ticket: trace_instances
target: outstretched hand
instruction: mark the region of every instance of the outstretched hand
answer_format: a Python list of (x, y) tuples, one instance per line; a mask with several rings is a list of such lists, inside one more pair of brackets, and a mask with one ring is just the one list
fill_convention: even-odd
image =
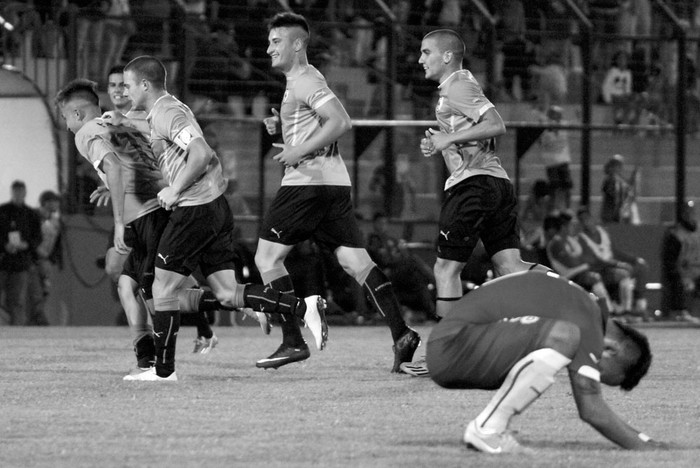
[(125, 118), (125, 117), (121, 112), (113, 110), (114, 111), (108, 111), (102, 114), (102, 119), (107, 123), (111, 125), (115, 125), (116, 126), (121, 124)]

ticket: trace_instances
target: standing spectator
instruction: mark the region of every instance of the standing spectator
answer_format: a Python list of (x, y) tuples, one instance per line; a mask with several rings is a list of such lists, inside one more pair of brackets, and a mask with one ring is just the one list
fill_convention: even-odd
[(61, 233), (62, 229), (60, 206), (60, 197), (54, 191), (43, 191), (39, 199), (40, 205), (37, 211), (40, 218), (42, 239), (36, 250), (36, 263), (31, 273), (28, 291), (28, 302), (27, 325), (49, 325), (45, 309), (47, 298), (50, 293), (56, 269), (62, 267)]
[[(571, 162), (571, 155), (568, 129), (544, 129), (539, 141), (540, 145), (540, 153), (549, 183), (551, 209), (560, 211), (570, 208), (571, 190), (573, 186), (569, 166)], [(562, 120), (563, 110), (560, 106), (553, 105), (546, 110), (545, 123), (565, 125), (566, 121)]]
[(624, 51), (618, 51), (613, 58), (613, 62), (606, 74), (601, 88), (603, 101), (607, 104), (612, 104), (613, 108), (613, 117), (615, 125), (624, 123), (628, 124), (636, 122), (636, 116), (633, 107), (632, 82), (632, 72), (628, 65), (628, 54)]
[[(263, 121), (270, 135), (282, 133), (284, 143), (275, 145), (283, 150), (273, 158), (286, 168), (282, 183), (262, 225), (255, 259), (264, 283), (283, 292), (294, 291), (294, 286), (283, 262), (294, 245), (312, 237), (322, 246), (333, 250), (340, 264), (364, 289), (376, 310), (384, 316), (390, 329), (394, 346), (394, 361), (391, 372), (398, 372), (401, 363), (410, 361), (420, 342), (420, 336), (407, 326), (401, 315), (400, 307), (388, 278), (374, 263), (364, 247), (364, 241), (352, 207), (350, 177), (339, 151), (337, 140), (351, 128), (351, 120), (343, 106), (328, 86), (324, 77), (314, 66), (309, 64), (306, 50), (310, 39), (309, 27), (305, 17), (291, 13), (280, 13), (269, 21), (268, 51), (272, 67), (284, 73), (287, 80), (287, 89), (279, 112)], [(283, 342), (272, 355), (255, 363), (260, 368), (276, 367), (309, 358), (309, 351), (296, 322), (288, 320), (282, 324)]]
[(689, 201), (683, 207), (681, 215), (676, 224), (667, 228), (662, 239), (661, 252), (662, 314), (661, 318), (674, 319), (700, 324), (700, 319), (691, 314), (691, 300), (698, 295), (700, 275), (700, 233), (694, 211), (694, 201)]
[(545, 250), (547, 240), (545, 235), (544, 222), (550, 211), (550, 191), (549, 184), (544, 180), (536, 180), (532, 186), (530, 193), (523, 209), (519, 217), (520, 239), (520, 248), (524, 260), (549, 265), (546, 259)]
[(496, 276), (528, 269), (531, 265), (521, 260), (517, 224), (517, 203), (512, 185), (495, 152), (495, 138), (506, 132), (504, 122), (492, 103), (487, 99), (472, 73), (461, 66), (466, 51), (464, 42), (455, 31), (442, 29), (430, 32), (422, 40), (420, 62), (425, 71), (425, 77), (439, 83), (440, 97), (435, 111), (440, 130), (428, 129), (420, 146), (422, 154), (426, 157), (442, 154), (450, 175), (445, 184), (446, 196), (440, 213), (437, 258), (434, 269), (437, 289), (436, 315), (443, 317), (463, 294), (460, 275), (480, 238), (492, 262)]
[(75, 16), (77, 24), (77, 33), (76, 42), (78, 46), (78, 75), (92, 79), (101, 79), (100, 68), (102, 61), (102, 41), (104, 36), (105, 18), (106, 13), (109, 7), (109, 3), (105, 0), (68, 0), (68, 8)]
[(0, 323), (23, 326), (26, 324), (26, 313), (27, 291), (30, 270), (34, 264), (36, 251), (41, 241), (41, 229), (39, 217), (36, 212), (25, 204), (26, 192), (26, 186), (23, 181), (15, 180), (11, 186), (11, 198), (9, 202), (0, 206), (0, 241), (2, 248), (0, 255), (0, 296), (4, 294), (5, 300), (4, 307), (9, 317), (0, 317)]
[(131, 16), (131, 9), (129, 0), (110, 0), (104, 24), (103, 41), (103, 51), (100, 58), (101, 62), (100, 77), (106, 76), (110, 68), (113, 64), (122, 62), (122, 58), (128, 42), (131, 37), (136, 31), (135, 23)]
[(616, 153), (604, 166), (604, 170), (605, 176), (601, 188), (603, 196), (601, 210), (601, 219), (603, 223), (624, 223), (639, 224), (639, 216), (636, 205), (636, 185), (637, 173), (636, 168), (631, 176), (630, 180), (624, 178), (622, 174), (624, 162), (624, 158), (620, 155)]

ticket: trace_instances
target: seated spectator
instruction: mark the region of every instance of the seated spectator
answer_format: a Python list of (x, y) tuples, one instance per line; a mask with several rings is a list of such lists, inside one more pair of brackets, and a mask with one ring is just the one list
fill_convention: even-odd
[(367, 251), (372, 259), (391, 281), (400, 304), (408, 309), (411, 316), (407, 321), (422, 321), (434, 318), (435, 310), (433, 293), (435, 281), (431, 269), (421, 260), (410, 253), (405, 242), (390, 235), (388, 231), (388, 220), (385, 214), (381, 212), (376, 212), (373, 218), (373, 230), (367, 235)]
[(613, 305), (607, 290), (599, 273), (591, 271), (591, 265), (585, 262), (583, 249), (573, 230), (573, 216), (566, 212), (554, 217), (547, 217), (547, 230), (552, 230), (554, 234), (548, 242), (546, 248), (546, 252), (550, 267), (560, 275), (572, 281), (605, 301), (609, 311), (613, 311)]
[(648, 267), (645, 260), (617, 249), (612, 242), (609, 233), (601, 226), (596, 224), (588, 208), (584, 206), (577, 211), (578, 220), (582, 228), (578, 235), (579, 239), (584, 251), (584, 255), (591, 267), (591, 271), (595, 271), (600, 274), (608, 290), (618, 294), (612, 294), (620, 304), (622, 312), (646, 317), (647, 313), (646, 286), (646, 281), (648, 274)]
[(662, 239), (661, 252), (662, 314), (660, 318), (667, 319), (674, 319), (700, 324), (700, 319), (691, 314), (691, 303), (693, 298), (697, 296), (700, 284), (700, 233), (694, 211), (694, 203), (690, 201), (684, 205), (681, 216), (676, 224), (667, 228)]
[(607, 104), (612, 104), (613, 108), (613, 118), (615, 124), (632, 124), (637, 122), (637, 116), (633, 106), (634, 102), (632, 91), (632, 73), (628, 65), (628, 54), (624, 51), (619, 51), (614, 55), (612, 65), (608, 70), (603, 81), (601, 90), (603, 101)]

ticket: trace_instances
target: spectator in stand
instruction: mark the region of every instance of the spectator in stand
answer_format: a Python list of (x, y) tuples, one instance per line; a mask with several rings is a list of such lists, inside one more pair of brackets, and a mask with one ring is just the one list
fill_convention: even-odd
[(628, 181), (622, 174), (624, 163), (624, 158), (620, 155), (616, 153), (604, 166), (604, 170), (605, 176), (601, 188), (603, 197), (601, 209), (601, 221), (604, 223), (627, 223), (638, 224), (638, 216), (635, 199), (636, 193), (636, 169)]
[(606, 229), (596, 224), (587, 206), (581, 206), (577, 212), (578, 219), (582, 228), (578, 235), (579, 240), (584, 250), (584, 255), (589, 261), (592, 270), (599, 273), (609, 291), (617, 292), (616, 297), (620, 305), (620, 312), (629, 313), (646, 318), (647, 314), (646, 283), (648, 275), (648, 267), (646, 262), (643, 258), (632, 255), (617, 248), (613, 243)]
[(675, 225), (668, 227), (663, 236), (661, 248), (661, 258), (662, 264), (661, 275), (662, 291), (661, 318), (685, 321), (700, 325), (700, 319), (691, 314), (692, 299), (697, 297), (700, 284), (700, 233), (694, 211), (694, 201), (689, 201), (684, 206), (680, 217)]
[(0, 316), (0, 324), (5, 324), (22, 326), (26, 325), (26, 303), (29, 272), (34, 263), (36, 249), (41, 241), (41, 230), (39, 217), (36, 212), (25, 204), (26, 192), (26, 186), (23, 181), (17, 180), (11, 184), (11, 198), (9, 202), (0, 206), (0, 244), (3, 248), (0, 252), (0, 297), (4, 296), (4, 308), (9, 317)]
[(100, 77), (107, 76), (110, 69), (115, 63), (120, 63), (130, 37), (136, 32), (136, 25), (131, 16), (131, 9), (129, 0), (110, 0), (106, 15), (107, 17), (104, 22), (103, 43), (103, 50), (100, 58), (101, 62)]
[[(571, 162), (571, 155), (568, 129), (544, 129), (539, 141), (541, 158), (545, 168), (550, 190), (550, 209), (561, 211), (570, 208), (571, 190), (573, 186), (569, 166)], [(546, 111), (544, 123), (559, 125), (564, 125), (569, 122), (562, 120), (563, 110), (560, 106), (552, 105)]]
[(78, 75), (94, 80), (102, 78), (100, 67), (102, 62), (102, 43), (104, 35), (105, 17), (110, 4), (105, 0), (68, 0), (68, 14), (75, 14), (77, 25), (77, 36), (76, 41), (78, 48)]
[(544, 226), (544, 222), (550, 210), (550, 187), (546, 180), (536, 180), (532, 187), (524, 208), (519, 217), (520, 237), (520, 249), (523, 260), (548, 265), (545, 252), (546, 240)]
[(549, 264), (557, 273), (593, 293), (606, 302), (608, 310), (612, 311), (614, 306), (600, 275), (591, 270), (591, 266), (584, 258), (583, 249), (574, 231), (573, 216), (567, 212), (559, 214), (558, 219), (548, 219), (547, 229), (552, 229), (555, 233), (547, 243), (546, 252)]
[(533, 45), (525, 36), (526, 28), (524, 7), (521, 0), (507, 0), (499, 12), (500, 20), (497, 25), (503, 60), (501, 76), (503, 89), (513, 101), (522, 101), (529, 91), (530, 78), (528, 72), (528, 68), (534, 60)]
[(632, 92), (632, 73), (628, 65), (629, 58), (627, 52), (623, 51), (618, 51), (613, 58), (612, 66), (608, 69), (601, 87), (603, 102), (613, 105), (613, 118), (615, 124), (630, 124), (636, 122), (636, 114), (633, 107), (634, 102)]
[(51, 290), (53, 278), (57, 269), (62, 267), (61, 233), (62, 228), (60, 208), (61, 199), (54, 191), (43, 191), (39, 198), (40, 205), (37, 211), (39, 215), (41, 224), (41, 242), (36, 249), (36, 265), (31, 269), (28, 290), (28, 298), (27, 325), (36, 325), (40, 326), (49, 325), (45, 309), (46, 302)]
[(567, 72), (564, 66), (562, 51), (558, 50), (553, 50), (546, 53), (543, 64), (536, 64), (529, 67), (529, 71), (532, 79), (531, 89), (531, 93), (535, 100), (536, 106), (544, 112), (552, 105), (561, 104), (565, 102), (568, 92)]

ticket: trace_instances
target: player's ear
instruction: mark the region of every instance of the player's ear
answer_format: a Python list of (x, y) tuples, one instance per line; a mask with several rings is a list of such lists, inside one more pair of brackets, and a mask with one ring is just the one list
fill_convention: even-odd
[(452, 60), (453, 56), (453, 55), (452, 51), (446, 51), (444, 52), (443, 53), (443, 59), (444, 63), (448, 63)]
[(603, 356), (610, 357), (617, 355), (621, 351), (621, 346), (619, 342), (615, 340), (606, 337), (604, 339), (604, 343)]

